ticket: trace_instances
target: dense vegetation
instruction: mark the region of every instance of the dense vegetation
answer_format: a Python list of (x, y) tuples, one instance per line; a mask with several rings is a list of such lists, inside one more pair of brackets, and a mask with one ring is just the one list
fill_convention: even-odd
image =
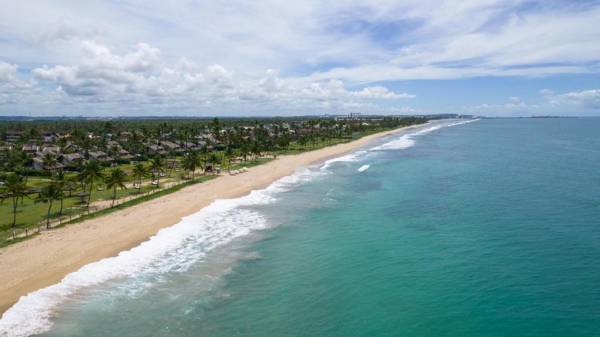
[(115, 206), (115, 202), (161, 189), (164, 184), (194, 183), (200, 177), (262, 163), (283, 154), (305, 151), (347, 141), (372, 133), (408, 125), (423, 123), (427, 120), (421, 117), (362, 117), (351, 116), (342, 118), (281, 118), (259, 119), (132, 119), (92, 120), (0, 121), (0, 245), (18, 236), (19, 231), (44, 226), (50, 227), (52, 219), (70, 217)]

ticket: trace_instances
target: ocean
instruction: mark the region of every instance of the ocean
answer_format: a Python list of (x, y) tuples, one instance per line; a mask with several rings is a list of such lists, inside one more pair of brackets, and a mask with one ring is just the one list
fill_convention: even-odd
[(301, 170), (247, 196), (232, 200), (221, 200), (165, 230), (141, 245), (116, 257), (88, 265), (56, 285), (31, 294), (8, 311), (0, 321), (0, 336), (157, 336), (260, 336), (409, 336), (600, 336), (600, 118), (574, 118), (570, 119), (495, 119), (438, 121), (382, 139), (345, 156)]

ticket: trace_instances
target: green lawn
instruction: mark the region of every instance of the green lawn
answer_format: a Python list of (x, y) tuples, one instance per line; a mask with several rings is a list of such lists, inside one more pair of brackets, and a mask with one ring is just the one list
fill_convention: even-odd
[[(38, 224), (46, 219), (47, 212), (49, 204), (45, 203), (36, 202), (37, 194), (32, 194), (20, 201), (17, 210), (17, 228), (21, 230), (27, 228), (36, 228)], [(12, 235), (11, 226), (13, 217), (12, 208), (12, 202), (9, 198), (0, 202), (0, 247)], [(77, 194), (81, 192), (80, 184), (77, 184), (77, 190), (72, 191), (70, 198), (68, 192), (65, 192), (66, 196), (63, 201), (63, 217), (70, 215), (75, 215), (84, 212), (85, 208)], [(91, 199), (92, 203), (101, 200), (112, 200), (112, 190), (107, 190), (102, 182), (99, 181), (94, 183), (94, 188)], [(140, 189), (129, 188), (125, 190), (117, 189), (117, 199), (133, 195), (135, 196), (156, 189), (156, 187), (148, 184), (149, 179), (145, 178), (144, 183), (147, 184)], [(169, 183), (187, 181), (184, 177), (186, 172), (173, 170), (170, 177), (166, 176), (161, 178), (160, 183), (162, 187)], [(27, 186), (31, 188), (41, 188), (47, 185), (51, 179), (44, 177), (27, 177)], [(51, 218), (59, 218), (60, 202), (58, 200), (53, 203), (51, 211)], [(121, 165), (120, 167), (128, 172), (128, 184), (132, 184), (133, 178), (131, 174), (132, 165)], [(194, 183), (205, 181), (206, 177), (197, 177)], [(75, 177), (76, 173), (67, 173), (67, 179)], [(106, 168), (104, 173), (108, 173), (111, 168)], [(168, 169), (165, 173), (169, 173)]]
[[(21, 229), (37, 227), (39, 223), (46, 219), (48, 204), (35, 202), (36, 195), (33, 194), (19, 202), (17, 213), (17, 228)], [(292, 154), (315, 150), (336, 144), (345, 143), (364, 136), (385, 130), (374, 130), (367, 132), (354, 134), (353, 137), (322, 140), (301, 145), (293, 142), (285, 151), (277, 151), (276, 155)], [(160, 182), (163, 187), (167, 183), (187, 181), (180, 187), (169, 188), (157, 193), (124, 203), (117, 208), (120, 208), (171, 192), (188, 184), (202, 182), (215, 176), (201, 176), (192, 182), (185, 180), (188, 172), (181, 170), (170, 170), (168, 166), (164, 172), (171, 173), (170, 177), (161, 177)], [(12, 201), (8, 199), (0, 203), (0, 247), (7, 243), (6, 239), (11, 236), (12, 212)], [(77, 194), (81, 192), (80, 185), (77, 183), (77, 190), (72, 192), (72, 196), (64, 198), (63, 216), (74, 215), (84, 212), (85, 208)], [(102, 182), (95, 182), (91, 201), (112, 200), (112, 190), (107, 190)], [(272, 158), (259, 158), (238, 163), (233, 163), (229, 169), (233, 170), (260, 165), (273, 160)], [(151, 185), (147, 185), (138, 190), (132, 188), (117, 191), (117, 198), (121, 198), (147, 192), (157, 187)], [(50, 178), (42, 177), (28, 177), (27, 182), (28, 187), (35, 188), (42, 188), (50, 182)], [(129, 185), (133, 180), (132, 171), (133, 165), (129, 164), (119, 165), (128, 175), (127, 180)], [(59, 217), (60, 201), (54, 201), (50, 217)], [(67, 173), (67, 179), (73, 179), (77, 173)], [(108, 173), (111, 168), (106, 168), (103, 172)], [(107, 211), (102, 211), (92, 216), (102, 214)], [(150, 181), (146, 177), (145, 182)], [(226, 166), (221, 169), (226, 170)]]

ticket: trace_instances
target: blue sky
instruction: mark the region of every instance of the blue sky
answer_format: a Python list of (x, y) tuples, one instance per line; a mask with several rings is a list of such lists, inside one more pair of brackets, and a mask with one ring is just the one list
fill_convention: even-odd
[(135, 115), (277, 115), (322, 114), (357, 112), (384, 114), (461, 113), (494, 116), (567, 115), (600, 115), (600, 1), (522, 1), (518, 0), (440, 1), (293, 1), (171, 1), (157, 0), (135, 1), (50, 1), (19, 0), (0, 4), (0, 115), (93, 115), (112, 116)]

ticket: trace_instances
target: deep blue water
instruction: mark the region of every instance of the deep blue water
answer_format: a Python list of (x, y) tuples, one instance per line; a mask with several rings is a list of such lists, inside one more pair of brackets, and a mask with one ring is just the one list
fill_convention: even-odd
[[(444, 128), (414, 136), (396, 136), (379, 142), (397, 144), (380, 151), (369, 151), (305, 172), (300, 182), (289, 183), (268, 202), (242, 205), (241, 223), (256, 216), (267, 229), (253, 230), (203, 255), (189, 255), (190, 251), (205, 250), (205, 236), (185, 240), (186, 250), (171, 252), (159, 258), (171, 269), (153, 265), (132, 276), (122, 277), (81, 290), (62, 303), (51, 319), (53, 326), (44, 336), (416, 336), (600, 336), (600, 119), (582, 119), (507, 119), (485, 120)], [(204, 220), (196, 218), (194, 226), (204, 226)]]

